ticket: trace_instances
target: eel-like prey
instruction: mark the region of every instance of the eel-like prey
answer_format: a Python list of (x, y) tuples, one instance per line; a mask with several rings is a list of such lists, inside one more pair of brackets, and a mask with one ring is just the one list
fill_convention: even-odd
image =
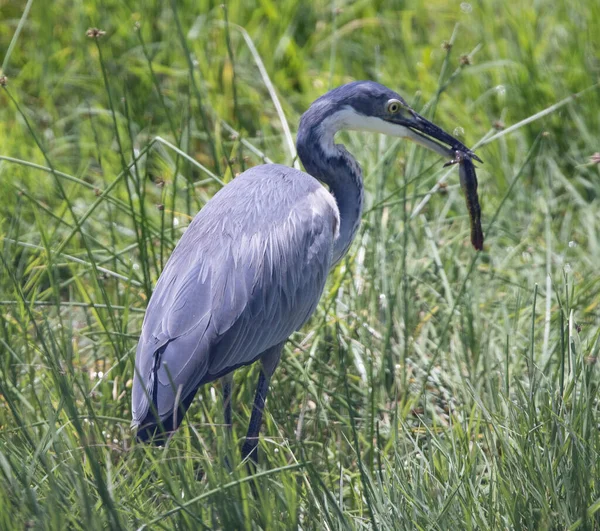
[(471, 241), (474, 248), (479, 251), (483, 250), (484, 237), (481, 225), (481, 208), (479, 203), (477, 191), (478, 183), (474, 165), (471, 156), (463, 151), (456, 150), (454, 159), (446, 164), (446, 166), (458, 163), (459, 167), (460, 184), (465, 196), (466, 202), (470, 217), (471, 235)]

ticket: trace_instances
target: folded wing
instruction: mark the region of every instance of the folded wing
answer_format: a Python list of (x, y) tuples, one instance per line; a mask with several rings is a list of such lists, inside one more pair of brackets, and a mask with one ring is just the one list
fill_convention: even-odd
[(339, 214), (331, 197), (317, 181), (308, 175), (284, 166), (266, 165), (248, 170), (220, 191), (198, 214), (185, 232), (164, 269), (148, 306), (136, 355), (136, 370), (133, 389), (133, 425), (145, 424), (154, 418), (150, 406), (152, 402), (162, 422), (172, 416), (178, 404), (184, 404), (185, 410), (200, 385), (256, 360), (265, 350), (283, 341), (306, 322), (318, 303), (331, 263), (331, 255), (339, 224)]

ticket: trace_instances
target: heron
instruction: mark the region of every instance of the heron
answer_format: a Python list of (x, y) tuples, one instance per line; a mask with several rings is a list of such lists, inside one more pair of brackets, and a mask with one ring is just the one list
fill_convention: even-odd
[(265, 164), (248, 169), (219, 190), (199, 211), (177, 244), (159, 278), (146, 310), (136, 354), (132, 399), (132, 424), (140, 441), (163, 441), (178, 428), (199, 387), (222, 378), (225, 425), (231, 427), (232, 372), (260, 360), (261, 366), (247, 433), (241, 451), (242, 457), (256, 461), (260, 427), (271, 377), (276, 368), (288, 337), (303, 326), (315, 310), (324, 289), (329, 271), (346, 255), (360, 225), (364, 194), (361, 167), (343, 145), (334, 142), (337, 131), (345, 130), (374, 132), (409, 139), (450, 160), (458, 150), (477, 160), (481, 160), (461, 142), (414, 111), (398, 93), (374, 81), (358, 81), (339, 86), (317, 99), (301, 117), (297, 138), (297, 152), (306, 172), (278, 164)]

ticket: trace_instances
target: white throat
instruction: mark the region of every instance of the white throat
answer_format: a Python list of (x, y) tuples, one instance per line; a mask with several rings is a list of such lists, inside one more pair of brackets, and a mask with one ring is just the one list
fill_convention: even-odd
[(335, 134), (341, 130), (347, 130), (371, 132), (385, 134), (390, 136), (408, 138), (412, 139), (414, 133), (404, 126), (389, 122), (377, 117), (367, 116), (356, 112), (352, 107), (347, 105), (323, 120), (319, 127), (319, 137), (320, 143), (326, 155), (330, 157), (339, 155), (340, 150), (340, 146), (336, 145), (334, 141)]

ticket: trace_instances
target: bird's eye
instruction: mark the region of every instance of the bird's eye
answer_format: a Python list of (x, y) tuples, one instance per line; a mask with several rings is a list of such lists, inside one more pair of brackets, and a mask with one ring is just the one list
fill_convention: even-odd
[(394, 114), (400, 111), (402, 104), (397, 100), (390, 100), (387, 105), (387, 109), (389, 113)]

